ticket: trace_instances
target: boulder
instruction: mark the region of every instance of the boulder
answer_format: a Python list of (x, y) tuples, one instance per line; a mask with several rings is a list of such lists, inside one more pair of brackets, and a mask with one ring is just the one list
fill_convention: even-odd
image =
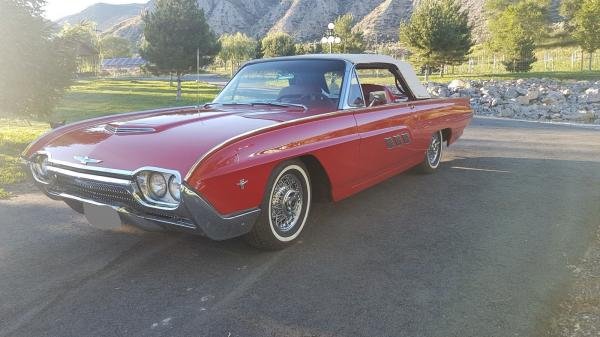
[(469, 88), (471, 87), (470, 83), (464, 81), (460, 79), (455, 79), (450, 82), (447, 87), (448, 87), (449, 90), (455, 92), (459, 90), (460, 89), (464, 89)]
[(517, 103), (519, 103), (521, 105), (529, 105), (530, 101), (530, 99), (526, 96), (520, 96), (515, 99)]
[(559, 92), (555, 91), (550, 91), (541, 99), (542, 103), (549, 105), (555, 104), (561, 102), (565, 100), (565, 98), (563, 94)]
[(584, 102), (591, 103), (600, 103), (600, 89), (596, 88), (588, 88), (584, 93), (582, 96)]
[(513, 87), (512, 86), (505, 90), (504, 96), (506, 99), (510, 99), (515, 98), (518, 96), (519, 96), (519, 92)]

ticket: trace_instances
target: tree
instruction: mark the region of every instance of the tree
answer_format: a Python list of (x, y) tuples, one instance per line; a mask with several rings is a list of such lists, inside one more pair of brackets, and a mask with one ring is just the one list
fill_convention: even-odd
[(104, 37), (100, 41), (100, 48), (101, 54), (103, 58), (111, 58), (132, 57), (131, 44), (127, 39), (115, 36), (109, 35)]
[(484, 11), (488, 20), (492, 21), (496, 19), (504, 13), (509, 8), (515, 9), (520, 24), (524, 24), (527, 29), (528, 35), (537, 41), (546, 36), (550, 19), (550, 8), (551, 4), (550, 0), (486, 0)]
[(442, 1), (438, 0), (424, 0), (418, 6), (408, 22), (402, 23), (400, 29), (400, 41), (407, 45), (418, 62), (425, 66), (426, 78), (431, 67), (440, 67), (440, 72), (443, 76), (444, 65), (451, 64), (460, 64), (466, 60), (466, 56), (470, 54), (473, 43), (471, 34), (472, 28), (468, 22), (468, 12), (462, 8), (457, 0)]
[(334, 22), (334, 33), (341, 39), (341, 43), (333, 46), (333, 48), (336, 52), (349, 53), (362, 53), (365, 49), (364, 37), (362, 32), (358, 31), (353, 31), (352, 29), (355, 23), (354, 16), (350, 13), (338, 17)]
[(268, 57), (285, 56), (295, 55), (295, 46), (293, 38), (289, 34), (282, 32), (278, 32), (274, 33), (271, 33), (264, 37), (261, 42), (262, 48), (262, 52), (264, 57)]
[(303, 43), (299, 43), (295, 45), (296, 51), (296, 55), (315, 54), (322, 53), (323, 50), (322, 45), (320, 42), (316, 43), (317, 42), (307, 42)]
[(59, 34), (73, 51), (77, 57), (78, 69), (78, 73), (97, 73), (100, 67), (100, 41), (97, 28), (94, 22), (84, 20), (84, 21), (74, 25), (65, 25)]
[(221, 49), (219, 53), (219, 58), (227, 63), (231, 63), (231, 75), (233, 76), (234, 71), (240, 62), (251, 59), (255, 56), (257, 43), (255, 40), (242, 33), (238, 32), (234, 34), (225, 34), (220, 37), (219, 41), (221, 45)]
[(507, 5), (504, 9), (489, 20), (488, 24), (491, 35), (491, 38), (488, 44), (492, 51), (498, 52), (503, 54), (505, 59), (502, 63), (508, 71), (515, 72), (525, 72), (530, 71), (533, 63), (537, 60), (534, 54), (536, 31), (531, 29), (531, 22), (528, 17), (529, 13), (524, 13), (523, 9), (530, 5), (524, 2)]
[(590, 55), (589, 60), (589, 70), (592, 70), (592, 56), (595, 51), (600, 48), (600, 0), (582, 0), (580, 8), (574, 13), (573, 20), (573, 24), (574, 30), (573, 34), (580, 47)]
[(582, 0), (562, 0), (559, 10), (559, 14), (563, 17), (566, 25), (566, 29), (570, 32), (574, 29), (573, 24), (573, 19), (576, 12), (580, 9), (582, 4)]
[(220, 46), (215, 35), (211, 30), (206, 21), (203, 10), (199, 8), (197, 0), (157, 0), (154, 10), (143, 15), (145, 42), (140, 51), (141, 56), (150, 63), (148, 69), (156, 74), (174, 73), (177, 77), (177, 99), (181, 99), (181, 79), (184, 74), (195, 69), (197, 62), (197, 54), (199, 50), (199, 66), (202, 67), (210, 64), (219, 51)]
[(0, 84), (0, 114), (5, 116), (9, 114), (50, 121), (53, 108), (72, 82), (76, 68), (75, 57), (64, 39), (56, 35), (52, 28), (53, 24), (43, 19), (41, 9), (45, 2), (40, 0), (12, 0), (8, 1), (0, 1), (0, 11), (3, 15), (0, 25), (0, 45), (9, 47), (3, 48), (0, 60), (0, 73), (2, 77)]

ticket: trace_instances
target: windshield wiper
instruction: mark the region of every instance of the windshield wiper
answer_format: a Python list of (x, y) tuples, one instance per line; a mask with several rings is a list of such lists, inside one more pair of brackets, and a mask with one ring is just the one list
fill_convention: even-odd
[(299, 107), (304, 109), (305, 111), (309, 109), (304, 105), (300, 104), (289, 103), (277, 102), (251, 102), (253, 103), (248, 103), (253, 106), (256, 105), (264, 105), (280, 107)]

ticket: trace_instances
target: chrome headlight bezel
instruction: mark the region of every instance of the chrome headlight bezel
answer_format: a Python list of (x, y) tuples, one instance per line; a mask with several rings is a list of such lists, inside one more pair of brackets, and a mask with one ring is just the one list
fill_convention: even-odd
[(43, 152), (39, 152), (34, 155), (29, 163), (29, 167), (33, 177), (37, 182), (44, 184), (49, 184), (51, 180), (51, 176), (50, 176), (48, 168), (49, 164), (49, 159), (48, 154)]
[[(180, 195), (176, 195), (178, 191), (172, 190), (170, 182), (173, 181), (177, 186), (180, 194), (181, 179), (179, 172), (157, 168), (143, 168), (136, 173), (134, 179), (138, 192), (143, 200), (152, 207), (171, 209), (174, 209), (178, 207), (180, 202)], [(152, 187), (152, 177), (161, 177), (164, 182), (164, 191), (160, 193), (157, 193), (155, 188)]]

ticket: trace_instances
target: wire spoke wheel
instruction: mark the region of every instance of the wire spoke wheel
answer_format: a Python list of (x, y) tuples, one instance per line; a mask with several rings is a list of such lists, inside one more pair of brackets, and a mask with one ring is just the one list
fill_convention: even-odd
[(432, 138), (429, 147), (427, 151), (427, 161), (428, 159), (430, 165), (434, 167), (439, 163), (441, 155), (441, 144), (442, 146), (441, 136), (439, 132), (437, 132), (432, 135)]
[(303, 204), (303, 188), (300, 180), (295, 174), (289, 173), (285, 173), (277, 182), (274, 188), (274, 192), (272, 196), (270, 205), (271, 211), (271, 222), (280, 232), (285, 233), (289, 232), (297, 224), (300, 217)]
[(312, 191), (308, 172), (303, 162), (299, 160), (289, 160), (279, 165), (273, 170), (261, 207), (263, 211), (251, 230), (246, 236), (246, 241), (257, 248), (274, 250), (284, 248), (294, 243), (301, 233), (306, 223), (310, 211)]

